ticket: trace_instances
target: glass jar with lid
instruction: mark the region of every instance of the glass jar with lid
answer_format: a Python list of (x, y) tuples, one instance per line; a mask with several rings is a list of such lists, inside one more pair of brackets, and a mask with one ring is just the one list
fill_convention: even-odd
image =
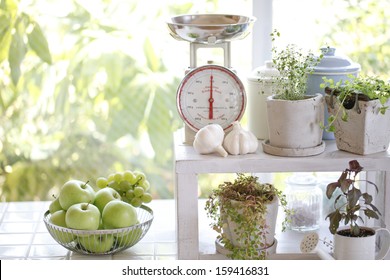
[(287, 202), (287, 206), (292, 212), (291, 216), (290, 229), (300, 231), (309, 231), (318, 229), (322, 218), (322, 212), (323, 194), (321, 188), (318, 186), (316, 178), (312, 175), (307, 173), (297, 173), (286, 179), (286, 188), (285, 193)]

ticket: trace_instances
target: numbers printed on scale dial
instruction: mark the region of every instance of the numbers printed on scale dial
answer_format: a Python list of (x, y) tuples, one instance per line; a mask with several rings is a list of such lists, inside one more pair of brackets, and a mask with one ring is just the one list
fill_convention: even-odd
[(177, 105), (179, 113), (184, 122), (193, 130), (196, 131), (209, 124), (216, 123), (221, 125), (225, 129), (229, 128), (234, 121), (240, 120), (245, 111), (246, 101), (246, 96), (243, 84), (234, 72), (225, 67), (214, 65), (206, 65), (194, 69), (187, 74), (181, 83), (177, 91)]

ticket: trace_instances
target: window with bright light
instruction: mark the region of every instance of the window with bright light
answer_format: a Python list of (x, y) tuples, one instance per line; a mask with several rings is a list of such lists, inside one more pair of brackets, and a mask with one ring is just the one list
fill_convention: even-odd
[[(97, 177), (124, 170), (140, 170), (147, 174), (154, 198), (172, 198), (174, 181), (172, 148), (173, 132), (183, 125), (177, 113), (175, 99), (176, 89), (189, 64), (189, 44), (172, 39), (164, 23), (169, 16), (193, 13), (225, 13), (257, 16), (258, 11), (252, 11), (252, 0), (153, 1), (89, 0), (0, 0), (0, 196), (3, 201), (46, 200), (51, 198), (65, 181), (71, 178), (93, 182)], [(294, 43), (317, 51), (323, 44), (330, 44), (360, 63), (366, 73), (388, 78), (390, 61), (389, 26), (386, 20), (390, 17), (387, 0), (359, 0), (343, 1), (329, 0), (303, 1), (273, 0), (273, 27), (281, 32), (281, 43)], [(252, 50), (256, 42), (270, 38), (249, 37), (232, 43), (232, 65), (244, 82), (254, 66), (256, 49)], [(201, 58), (206, 64), (208, 60), (220, 61), (211, 53)], [(263, 18), (258, 18), (255, 27), (266, 24)]]

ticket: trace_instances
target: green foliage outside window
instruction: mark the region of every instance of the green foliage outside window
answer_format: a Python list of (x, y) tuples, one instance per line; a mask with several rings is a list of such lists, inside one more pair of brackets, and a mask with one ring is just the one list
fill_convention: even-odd
[[(150, 178), (154, 197), (171, 197), (173, 186), (172, 163), (172, 134), (181, 124), (176, 113), (175, 94), (179, 80), (168, 71), (148, 36), (139, 32), (140, 20), (147, 30), (159, 14), (186, 13), (191, 5), (157, 5), (148, 9), (148, 16), (138, 9), (139, 1), (35, 1), (25, 7), (24, 1), (2, 0), (0, 6), (0, 179), (0, 197), (8, 201), (49, 199), (65, 181), (71, 178), (94, 181), (98, 176), (108, 176), (111, 172), (129, 169), (143, 171)], [(40, 14), (39, 10), (45, 4), (51, 9), (49, 15)], [(40, 27), (39, 20), (45, 21), (45, 28)]]
[(324, 44), (330, 44), (330, 45), (343, 48), (345, 53), (354, 61), (358, 62), (362, 68), (362, 74), (372, 76), (377, 76), (383, 79), (389, 79), (390, 61), (390, 24), (389, 19), (390, 17), (389, 0), (324, 0), (326, 5), (337, 5), (338, 8), (333, 10), (335, 14), (329, 15), (329, 32), (323, 36)]
[[(157, 198), (172, 198), (174, 181), (172, 151), (172, 133), (183, 124), (176, 113), (175, 98), (176, 89), (185, 71), (172, 71), (172, 65), (180, 60), (178, 53), (171, 54), (170, 61), (164, 59), (163, 50), (168, 51), (175, 43), (165, 30), (164, 20), (167, 16), (201, 11), (206, 6), (210, 12), (220, 11), (218, 7), (235, 1), (204, 0), (190, 2), (170, 0), (159, 1), (83, 0), (0, 0), (0, 199), (9, 201), (46, 200), (68, 179), (93, 180), (99, 176), (126, 169), (141, 170), (150, 178), (153, 195)], [(326, 23), (330, 30), (325, 43), (336, 46), (350, 44), (347, 55), (360, 63), (366, 74), (386, 75), (389, 70), (390, 51), (387, 0), (343, 0), (343, 10), (334, 15), (340, 19)], [(331, 5), (339, 0), (323, 0)], [(184, 52), (188, 45), (184, 43), (180, 46)], [(202, 179), (210, 187), (209, 178)], [(183, 59), (190, 60), (185, 54)]]

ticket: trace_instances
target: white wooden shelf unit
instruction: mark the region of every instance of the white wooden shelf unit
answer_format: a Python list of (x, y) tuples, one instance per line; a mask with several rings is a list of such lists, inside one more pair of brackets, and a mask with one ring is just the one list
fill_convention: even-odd
[(382, 171), (381, 184), (384, 197), (384, 209), (382, 226), (390, 227), (390, 151), (363, 156), (349, 153), (338, 150), (334, 141), (326, 141), (326, 150), (320, 155), (305, 157), (280, 157), (267, 154), (262, 151), (261, 142), (256, 153), (245, 155), (222, 157), (218, 155), (200, 155), (196, 153), (191, 145), (183, 143), (183, 130), (178, 130), (174, 135), (175, 195), (176, 227), (178, 251), (178, 259), (201, 259), (199, 252), (198, 197), (198, 174), (217, 173), (265, 173), (288, 172), (336, 172), (344, 170), (351, 159), (357, 159), (367, 172), (367, 177), (374, 178), (378, 171)]

